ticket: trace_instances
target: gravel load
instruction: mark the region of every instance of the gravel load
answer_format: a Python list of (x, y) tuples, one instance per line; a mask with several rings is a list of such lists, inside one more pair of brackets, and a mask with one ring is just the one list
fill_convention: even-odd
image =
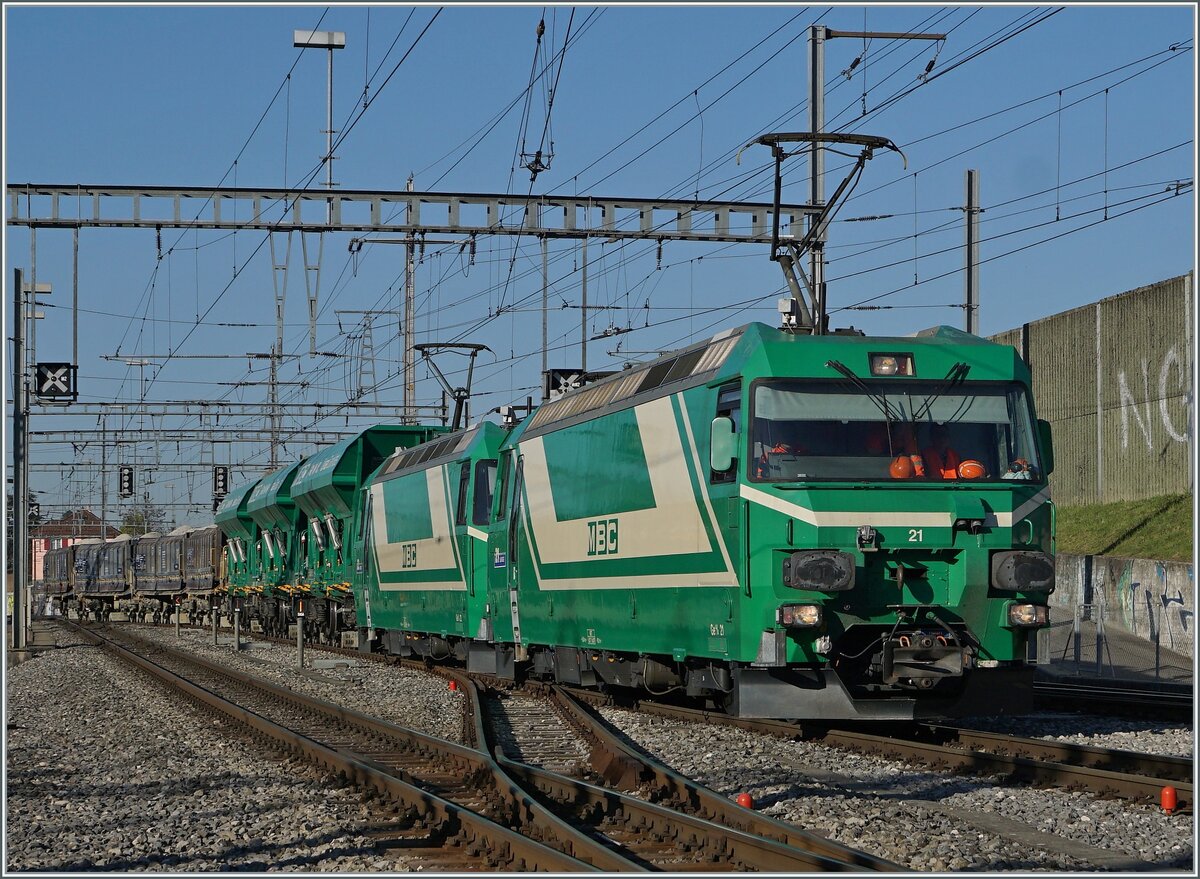
[(1054, 712), (1038, 712), (1030, 715), (1011, 717), (970, 717), (955, 720), (953, 725), (1016, 735), (1056, 740), (1062, 742), (1165, 756), (1193, 757), (1195, 738), (1193, 727), (1184, 723), (1143, 720), (1104, 716)]
[[(6, 828), (7, 871), (55, 871), (73, 874), (88, 871), (326, 871), (339, 872), (405, 870), (405, 861), (362, 835), (363, 826), (375, 820), (360, 794), (309, 764), (264, 751), (241, 730), (216, 719), (99, 649), (77, 646), (47, 652), (6, 672), (8, 720)], [(69, 634), (58, 633), (58, 644), (74, 643)]]
[(961, 777), (806, 742), (792, 742), (733, 728), (677, 722), (605, 707), (603, 715), (637, 743), (676, 770), (728, 796), (749, 793), (760, 811), (913, 869), (929, 871), (1142, 871), (1157, 868), (1193, 869), (1192, 815), (1165, 816), (1158, 808), (1097, 799), (1088, 794), (1010, 786), (982, 777)]
[[(223, 630), (219, 636), (221, 646), (213, 647), (211, 630), (182, 628), (177, 639), (172, 628), (136, 627), (134, 634), (185, 651), (237, 670), (251, 673), (273, 683), (436, 737), (462, 742), (462, 720), (466, 696), (462, 691), (450, 691), (446, 680), (439, 676), (322, 650), (305, 645), (306, 668), (303, 674), (296, 668), (296, 646), (246, 639), (241, 654), (231, 650), (232, 636)], [(315, 668), (316, 664), (337, 663), (333, 668)]]

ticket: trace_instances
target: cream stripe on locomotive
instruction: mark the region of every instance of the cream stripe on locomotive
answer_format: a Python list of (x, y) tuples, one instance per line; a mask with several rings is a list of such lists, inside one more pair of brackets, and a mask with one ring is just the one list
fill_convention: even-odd
[(738, 583), (722, 544), (710, 542), (697, 494), (701, 494), (688, 470), (683, 441), (676, 424), (670, 396), (644, 403), (634, 409), (655, 503), (654, 508), (616, 513), (620, 521), (620, 559), (642, 559), (701, 554), (720, 554), (724, 570), (642, 575), (601, 575), (553, 578), (543, 573), (543, 565), (568, 563), (585, 568), (594, 562), (589, 558), (589, 517), (557, 521), (545, 451), (541, 436), (520, 445), (524, 459), (526, 540), (533, 562), (539, 588), (546, 591), (604, 588), (738, 587)]
[[(953, 525), (954, 513), (947, 511), (932, 512), (876, 511), (816, 511), (744, 484), (740, 488), (741, 496), (750, 501), (772, 509), (816, 527), (855, 527), (865, 525), (876, 527), (937, 527), (948, 528)], [(1014, 512), (996, 512), (988, 515), (988, 524), (998, 527), (1011, 527), (1014, 520), (1020, 520), (1049, 500), (1050, 492), (1048, 488), (1039, 492)]]
[(995, 515), (999, 527), (1012, 527), (1014, 522), (1019, 522), (1040, 507), (1050, 499), (1050, 488), (1046, 487), (1040, 491), (1011, 513), (998, 512)]
[[(466, 586), (454, 547), (453, 522), (445, 480), (445, 466), (429, 468), (424, 473), (432, 527), (432, 537), (392, 544), (388, 542), (383, 489), (389, 483), (382, 483), (371, 486), (373, 548), (376, 554), (377, 587), (382, 591), (406, 591), (419, 590), (442, 591), (466, 591)], [(421, 572), (454, 573), (455, 580), (415, 581), (400, 583), (383, 582), (379, 574)]]

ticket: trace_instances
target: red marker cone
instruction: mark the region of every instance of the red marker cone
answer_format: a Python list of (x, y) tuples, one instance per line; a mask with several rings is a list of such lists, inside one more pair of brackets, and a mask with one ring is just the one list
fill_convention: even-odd
[(754, 805), (752, 796), (746, 793), (740, 793), (737, 798), (736, 801), (738, 805), (748, 809), (753, 809)]
[(453, 692), (458, 690), (458, 686), (456, 680), (449, 680), (449, 690)]
[(1170, 816), (1177, 808), (1177, 790), (1172, 786), (1164, 786), (1161, 791), (1160, 800), (1163, 811)]

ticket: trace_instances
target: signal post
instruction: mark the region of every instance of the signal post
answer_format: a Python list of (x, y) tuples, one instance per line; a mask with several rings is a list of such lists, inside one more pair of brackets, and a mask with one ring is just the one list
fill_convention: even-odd
[(19, 651), (26, 648), (26, 629), (24, 623), (25, 592), (29, 579), (28, 507), (27, 384), (27, 372), (25, 364), (25, 305), (23, 279), (21, 269), (14, 269), (14, 335), (13, 358), (14, 371), (13, 390), (13, 550), (14, 554), (12, 628), (12, 649)]

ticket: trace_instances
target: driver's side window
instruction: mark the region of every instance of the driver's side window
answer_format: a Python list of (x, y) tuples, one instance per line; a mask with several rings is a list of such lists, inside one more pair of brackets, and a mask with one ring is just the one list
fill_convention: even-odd
[[(732, 421), (735, 435), (741, 436), (741, 383), (731, 383), (718, 388), (715, 417), (727, 417)], [(725, 471), (710, 470), (710, 483), (715, 484), (729, 483), (737, 481), (738, 463), (735, 459), (734, 465)]]

